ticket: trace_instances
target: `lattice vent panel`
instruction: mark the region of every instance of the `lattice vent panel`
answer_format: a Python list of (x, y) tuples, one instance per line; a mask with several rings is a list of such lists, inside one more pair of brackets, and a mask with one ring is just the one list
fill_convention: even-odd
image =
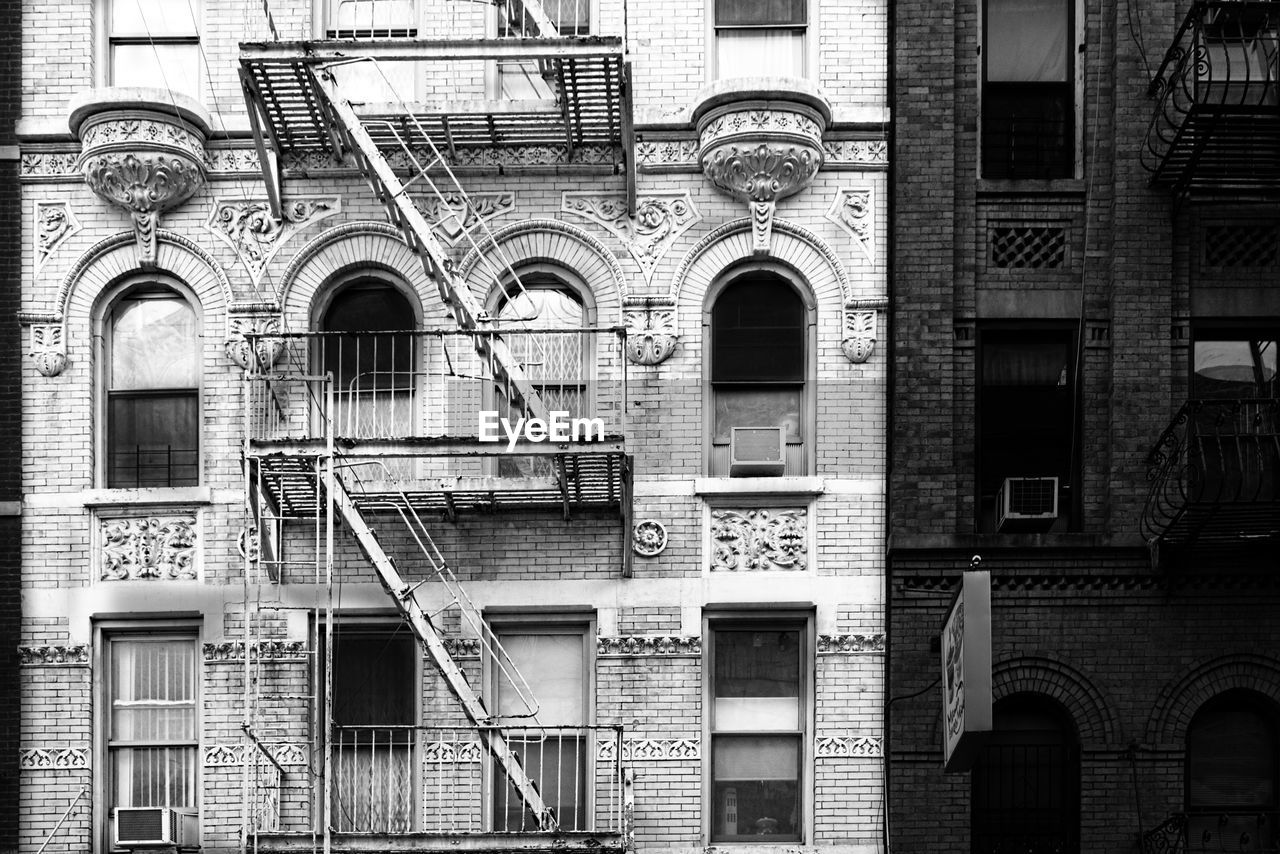
[(1067, 229), (1061, 226), (1019, 225), (1015, 226), (994, 226), (989, 231), (989, 243), (991, 250), (991, 262), (994, 267), (1004, 268), (1057, 269), (1065, 266)]
[(1216, 267), (1253, 268), (1274, 266), (1277, 262), (1278, 248), (1280, 244), (1280, 227), (1273, 225), (1250, 225), (1232, 224), (1206, 227), (1204, 233), (1204, 254), (1206, 266)]

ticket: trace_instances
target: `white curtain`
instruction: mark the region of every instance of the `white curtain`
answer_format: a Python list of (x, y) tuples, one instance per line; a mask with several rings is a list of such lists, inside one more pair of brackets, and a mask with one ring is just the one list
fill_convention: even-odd
[(994, 82), (1067, 82), (1069, 0), (987, 0), (986, 10), (987, 20), (983, 49), (986, 55), (987, 79)]

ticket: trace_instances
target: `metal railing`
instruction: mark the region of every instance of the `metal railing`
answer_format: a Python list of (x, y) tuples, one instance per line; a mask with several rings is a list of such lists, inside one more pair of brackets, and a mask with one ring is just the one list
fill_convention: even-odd
[[(277, 367), (250, 373), (248, 437), (252, 440), (314, 439), (326, 436), (330, 423), (336, 439), (390, 439), (420, 437), (477, 437), (481, 411), (491, 409), (512, 423), (529, 414), (526, 407), (514, 412), (509, 401), (520, 399), (496, 377), (492, 341), (502, 339), (549, 410), (566, 412), (569, 419), (600, 419), (607, 435), (625, 433), (627, 367), (624, 328), (597, 329), (530, 329), (471, 332), (444, 330), (365, 333), (307, 333), (273, 336), (273, 348), (278, 348)], [(332, 376), (333, 411), (326, 410), (326, 390)]]
[[(333, 832), (386, 834), (433, 833), (464, 834), (492, 833), (543, 833), (520, 799), (487, 755), (481, 728), (408, 726), (347, 726), (334, 728), (330, 750)], [(529, 777), (558, 818), (557, 832), (581, 831), (602, 834), (624, 833), (624, 781), (620, 764), (623, 752), (621, 727), (583, 726), (542, 726), (534, 725), (496, 727), (517, 755)]]
[(1265, 811), (1194, 811), (1174, 814), (1155, 828), (1143, 834), (1140, 841), (1142, 854), (1214, 854), (1229, 852), (1275, 852), (1280, 850), (1280, 837), (1277, 833), (1277, 823), (1280, 818), (1280, 813)]
[(130, 447), (112, 447), (107, 454), (108, 482), (111, 487), (119, 488), (172, 487), (197, 485), (199, 478), (199, 452), (196, 448), (151, 447), (137, 445)]
[(1229, 538), (1255, 539), (1280, 535), (1280, 400), (1272, 398), (1251, 399), (1191, 400), (1182, 406), (1146, 458), (1150, 488), (1141, 526), (1149, 539), (1188, 542)]
[[(1214, 116), (1276, 115), (1280, 105), (1280, 2), (1270, 0), (1200, 0), (1192, 5), (1148, 90), (1158, 100), (1142, 152), (1143, 166), (1156, 173), (1182, 134), (1190, 117), (1198, 113)], [(1187, 144), (1205, 147), (1204, 138), (1189, 140)]]

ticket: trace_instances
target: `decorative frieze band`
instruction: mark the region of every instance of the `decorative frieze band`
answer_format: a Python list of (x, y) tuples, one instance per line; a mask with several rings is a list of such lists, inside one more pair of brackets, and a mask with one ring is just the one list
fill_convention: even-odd
[(476, 741), (457, 741), (439, 740), (426, 743), (422, 747), (422, 755), (426, 763), (436, 765), (459, 764), (479, 764), (485, 755), (480, 743)]
[[(250, 644), (256, 660), (307, 660), (309, 655), (304, 641), (258, 641)], [(228, 642), (208, 643), (203, 644), (203, 658), (206, 663), (243, 662), (245, 646), (242, 641), (226, 641)]]
[(66, 747), (64, 748), (24, 748), (19, 751), (19, 770), (42, 771), (85, 770), (90, 767), (89, 761), (90, 751), (87, 747)]
[(444, 638), (444, 644), (445, 648), (453, 659), (468, 658), (479, 658), (481, 654), (481, 646), (479, 638), (458, 638)]
[[(240, 744), (214, 744), (205, 746), (203, 752), (203, 767), (240, 767), (244, 766), (245, 746)], [(299, 767), (308, 765), (308, 750), (306, 745), (301, 743), (279, 743), (268, 746), (278, 765), (289, 767)], [(261, 762), (269, 762), (256, 746), (249, 752)]]
[[(660, 140), (638, 143), (635, 151), (637, 166), (646, 171), (700, 171), (697, 139), (683, 139)], [(822, 143), (824, 154), (824, 169), (851, 169), (882, 168), (888, 165), (888, 146), (885, 140), (827, 140)]]
[(745, 509), (716, 509), (711, 512), (711, 572), (784, 571), (803, 571), (806, 567), (808, 532), (808, 514), (805, 508), (768, 509), (749, 508)]
[[(701, 756), (701, 743), (699, 738), (673, 739), (625, 738), (621, 742), (622, 761), (676, 761), (699, 760)], [(601, 739), (597, 741), (596, 761), (612, 762), (617, 760), (618, 741), (614, 739)]]
[(87, 645), (78, 645), (58, 646), (54, 645), (42, 646), (18, 646), (19, 664), (23, 666), (85, 666), (89, 664), (89, 649)]
[(883, 738), (878, 736), (858, 736), (824, 736), (816, 738), (815, 747), (815, 755), (817, 759), (836, 758), (854, 758), (879, 757), (883, 755)]
[(194, 512), (178, 512), (163, 515), (123, 518), (101, 518), (97, 520), (99, 535), (99, 551), (96, 578), (103, 581), (132, 580), (189, 580), (197, 578), (197, 518)]
[(696, 636), (603, 636), (597, 638), (597, 657), (680, 656), (700, 656), (702, 651), (701, 638)]
[(885, 634), (880, 633), (872, 634), (842, 634), (832, 635), (822, 634), (818, 635), (817, 651), (819, 655), (861, 654), (883, 652), (885, 649)]

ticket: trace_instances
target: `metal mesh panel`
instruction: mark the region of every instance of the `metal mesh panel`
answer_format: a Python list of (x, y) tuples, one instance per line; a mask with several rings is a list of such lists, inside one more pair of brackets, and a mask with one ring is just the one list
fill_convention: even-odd
[(1274, 225), (1253, 226), (1237, 225), (1207, 226), (1204, 233), (1205, 265), (1216, 267), (1267, 267), (1275, 265), (1277, 260), (1277, 247), (1280, 242), (1280, 228)]
[(989, 240), (991, 251), (991, 261), (994, 267), (1007, 268), (1055, 269), (1064, 266), (1066, 246), (1066, 229), (1060, 226), (997, 226), (990, 229)]

